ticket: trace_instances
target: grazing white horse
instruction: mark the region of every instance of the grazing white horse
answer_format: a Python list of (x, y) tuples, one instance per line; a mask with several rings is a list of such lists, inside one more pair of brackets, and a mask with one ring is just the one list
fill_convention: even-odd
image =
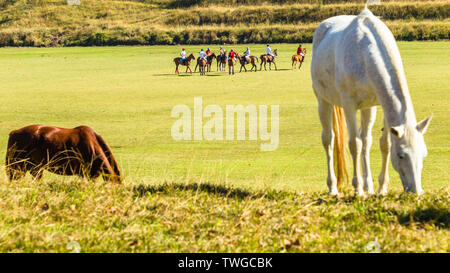
[[(338, 195), (338, 183), (341, 179), (343, 163), (338, 165), (338, 179), (334, 173), (333, 151), (335, 147), (339, 163), (343, 159), (343, 146), (334, 147), (335, 133), (343, 144), (345, 119), (348, 127), (349, 147), (353, 162), (353, 177), (352, 182), (356, 194), (362, 196), (365, 190), (370, 194), (374, 193), (369, 160), (369, 153), (372, 142), (371, 132), (376, 116), (376, 105), (381, 105), (384, 115), (384, 127), (380, 143), (382, 158), (382, 168), (379, 178), (379, 194), (386, 194), (388, 181), (388, 163), (390, 155), (394, 168), (399, 174), (405, 191), (422, 194), (421, 177), (423, 158), (428, 155), (423, 136), (431, 120), (431, 116), (417, 123), (410, 96), (399, 51), (394, 37), (385, 24), (371, 13), (366, 7), (358, 16), (336, 16), (323, 21), (315, 31), (313, 41), (313, 52), (311, 70), (314, 91), (318, 101), (319, 115), (323, 130), (322, 141), (326, 152), (328, 169), (327, 183), (330, 195)], [(356, 114), (357, 110), (361, 110), (361, 127), (358, 131)], [(341, 130), (334, 129), (333, 124)]]

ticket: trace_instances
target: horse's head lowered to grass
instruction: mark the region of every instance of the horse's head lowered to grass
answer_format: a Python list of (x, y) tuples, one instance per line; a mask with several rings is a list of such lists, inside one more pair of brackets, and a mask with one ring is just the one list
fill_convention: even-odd
[(427, 156), (427, 149), (425, 144), (423, 135), (424, 135), (430, 123), (432, 116), (431, 116), (416, 124), (418, 125), (408, 124), (392, 127), (390, 129), (392, 143), (391, 148), (391, 161), (395, 170), (399, 173), (403, 186), (404, 190), (408, 192), (410, 191), (420, 195), (424, 192), (421, 185), (421, 175), (424, 158)]

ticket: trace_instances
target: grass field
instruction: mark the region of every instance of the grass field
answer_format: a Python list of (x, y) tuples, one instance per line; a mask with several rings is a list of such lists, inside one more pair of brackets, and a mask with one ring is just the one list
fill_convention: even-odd
[[(237, 73), (233, 76), (220, 72), (212, 72), (205, 76), (175, 75), (172, 60), (181, 50), (176, 46), (76, 48), (0, 48), (0, 154), (5, 154), (9, 130), (37, 123), (71, 128), (83, 124), (93, 128), (104, 137), (118, 159), (125, 177), (123, 186), (112, 186), (99, 181), (95, 184), (45, 173), (43, 182), (34, 182), (29, 179), (12, 184), (6, 181), (3, 167), (0, 172), (0, 251), (68, 251), (65, 247), (70, 240), (79, 242), (83, 251), (365, 251), (365, 245), (374, 239), (381, 243), (383, 251), (449, 251), (449, 192), (450, 140), (449, 136), (450, 46), (449, 42), (400, 42), (400, 48), (416, 114), (419, 120), (433, 113), (434, 117), (425, 138), (429, 153), (424, 162), (423, 185), (426, 194), (420, 198), (401, 195), (401, 184), (397, 173), (391, 169), (391, 192), (387, 197), (354, 200), (347, 184), (345, 199), (336, 200), (326, 196), (326, 177), (325, 158), (320, 138), (320, 128), (309, 70), (311, 55), (307, 55), (306, 61), (300, 71), (290, 69), (290, 58), (297, 46), (292, 44), (271, 45), (279, 50), (278, 71)], [(177, 104), (187, 104), (192, 110), (194, 97), (202, 96), (204, 106), (209, 104), (226, 105), (280, 105), (280, 145), (274, 152), (260, 152), (260, 141), (173, 141), (170, 132), (175, 119), (170, 116), (171, 109)], [(375, 181), (380, 167), (379, 139), (382, 116), (380, 109), (374, 131), (374, 144), (371, 157)], [(264, 45), (250, 45), (254, 55), (264, 53)], [(187, 52), (198, 52), (201, 46), (186, 46)], [(242, 53), (246, 45), (231, 46)], [(311, 44), (305, 46), (311, 53)], [(194, 182), (204, 186), (193, 187)]]

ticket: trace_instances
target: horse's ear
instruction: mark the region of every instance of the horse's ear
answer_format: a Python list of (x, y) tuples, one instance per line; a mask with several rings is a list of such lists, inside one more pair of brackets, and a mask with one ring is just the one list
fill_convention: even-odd
[(430, 123), (433, 115), (432, 115), (428, 117), (417, 124), (416, 128), (420, 133), (425, 134)]
[(390, 128), (390, 132), (396, 137), (400, 139), (401, 138), (403, 137), (404, 133), (404, 125), (399, 125), (401, 126), (395, 126)]

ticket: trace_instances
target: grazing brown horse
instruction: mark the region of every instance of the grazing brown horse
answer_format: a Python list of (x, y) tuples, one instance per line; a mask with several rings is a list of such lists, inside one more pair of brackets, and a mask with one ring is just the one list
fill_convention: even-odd
[(102, 174), (104, 180), (119, 183), (121, 182), (121, 175), (118, 164), (112, 152), (101, 136), (97, 134), (94, 130), (86, 126), (81, 126), (71, 129), (60, 128), (51, 126), (37, 125), (31, 125), (10, 132), (6, 157), (6, 170), (9, 180), (14, 180), (22, 178), (29, 171), (34, 178), (41, 179), (45, 170), (62, 175), (75, 175), (94, 180)]
[(191, 75), (192, 73), (192, 71), (190, 67), (190, 62), (195, 59), (194, 55), (191, 53), (188, 57), (183, 60), (185, 61), (181, 61), (181, 58), (179, 57), (174, 58), (173, 60), (176, 66), (176, 68), (175, 73), (179, 74), (178, 66), (181, 65), (186, 66), (186, 74), (189, 68)]
[(277, 50), (276, 48), (273, 52), (274, 57), (271, 56), (267, 54), (262, 54), (260, 57), (261, 62), (260, 66), (260, 70), (262, 70), (262, 66), (264, 63), (264, 67), (266, 71), (266, 63), (269, 63), (269, 68), (271, 71), (271, 63), (273, 63), (275, 67), (275, 70), (277, 70), (276, 61), (275, 63), (275, 58), (277, 55)]
[[(229, 71), (229, 75), (233, 74), (234, 76), (234, 67), (236, 64), (236, 60), (234, 58), (228, 57), (228, 63)], [(236, 58), (240, 58), (239, 54), (236, 54)]]
[(227, 55), (225, 51), (224, 55), (220, 56), (220, 55), (216, 57), (217, 61), (217, 71), (225, 71), (227, 60)]
[[(305, 57), (303, 57), (300, 55), (294, 54), (292, 57), (292, 68), (294, 69), (296, 66), (298, 62), (299, 64), (299, 69), (301, 68), (302, 64), (304, 61)], [(303, 54), (306, 55), (306, 49), (303, 49)]]
[[(250, 60), (250, 64), (252, 64), (252, 68), (250, 70), (251, 72), (254, 68), (255, 73), (257, 71), (257, 67), (256, 63), (258, 62), (258, 58), (255, 56), (248, 56)], [(240, 56), (239, 58), (240, 66), (241, 64), (240, 71), (241, 73), (242, 69), (243, 67), (246, 73), (247, 71), (247, 70), (245, 66), (247, 64), (249, 64), (245, 58), (245, 56)]]

